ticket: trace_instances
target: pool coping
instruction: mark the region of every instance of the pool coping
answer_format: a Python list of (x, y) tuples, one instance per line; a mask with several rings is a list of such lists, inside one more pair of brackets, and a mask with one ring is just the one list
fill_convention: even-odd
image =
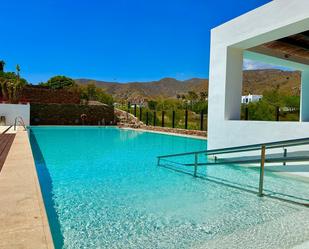
[(0, 248), (20, 248), (53, 249), (54, 245), (47, 216), (40, 186), (33, 156), (27, 131), (22, 131), (18, 130), (6, 160), (0, 173), (0, 232), (1, 236), (0, 243)]
[(137, 131), (144, 132), (155, 133), (165, 135), (177, 136), (181, 137), (197, 139), (202, 140), (207, 140), (207, 137), (199, 136), (195, 135), (191, 135), (178, 133), (167, 132), (161, 131), (150, 130), (139, 128), (123, 127), (108, 125), (110, 126), (100, 126), (94, 125), (88, 126), (68, 125), (39, 125), (37, 126), (29, 126), (29, 128), (50, 128), (48, 127), (55, 128), (77, 128), (75, 129), (82, 128), (89, 129), (94, 128), (92, 129), (96, 128), (117, 129)]

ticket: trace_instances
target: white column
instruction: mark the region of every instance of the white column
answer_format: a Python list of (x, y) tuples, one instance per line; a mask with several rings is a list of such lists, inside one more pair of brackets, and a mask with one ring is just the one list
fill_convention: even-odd
[(303, 70), (301, 76), (301, 91), (300, 110), (300, 121), (304, 122), (309, 121), (309, 70)]
[(240, 120), (241, 97), (242, 93), (243, 61), (243, 50), (236, 48), (228, 48), (227, 54), (226, 69), (226, 74), (225, 97), (225, 120)]

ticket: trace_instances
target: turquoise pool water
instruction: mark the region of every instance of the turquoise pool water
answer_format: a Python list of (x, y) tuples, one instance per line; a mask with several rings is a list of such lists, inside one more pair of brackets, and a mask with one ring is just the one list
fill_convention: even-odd
[[(256, 169), (233, 166), (211, 166), (199, 170), (199, 179), (183, 173), (188, 170), (176, 165), (168, 167), (157, 167), (156, 156), (166, 154), (207, 149), (206, 140), (188, 138), (114, 128), (82, 127), (30, 127), (29, 135), (53, 237), (56, 248), (178, 248), (289, 248), (309, 240), (309, 208), (266, 197), (258, 198), (253, 192), (257, 190), (259, 173)], [(300, 202), (309, 202), (309, 183), (282, 177), (272, 173), (266, 173), (265, 186), (267, 194)]]

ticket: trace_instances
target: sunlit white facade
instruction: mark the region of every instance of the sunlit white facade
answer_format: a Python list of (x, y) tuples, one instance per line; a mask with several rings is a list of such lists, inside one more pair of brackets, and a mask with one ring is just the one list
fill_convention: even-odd
[[(269, 56), (250, 51), (248, 49), (262, 44), (307, 31), (309, 30), (309, 0), (275, 0), (263, 6), (213, 29), (211, 33), (211, 48), (209, 82), (209, 104), (208, 127), (208, 149), (236, 146), (248, 144), (267, 142), (304, 137), (309, 137), (309, 65), (304, 63), (295, 62), (281, 58)], [(299, 122), (277, 122), (255, 121), (241, 121), (240, 116), (242, 91), (243, 63), (244, 58), (256, 60), (263, 62), (291, 68), (296, 70), (300, 70), (302, 75), (300, 117)]]

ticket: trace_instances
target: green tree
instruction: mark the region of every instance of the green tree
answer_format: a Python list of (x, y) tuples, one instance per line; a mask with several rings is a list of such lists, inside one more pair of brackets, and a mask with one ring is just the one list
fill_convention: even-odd
[(88, 100), (96, 100), (96, 87), (94, 83), (89, 83), (91, 84), (87, 84), (86, 89), (87, 87), (87, 92)]
[(200, 101), (205, 101), (207, 98), (207, 92), (200, 92), (199, 95)]
[(110, 105), (112, 105), (114, 101), (112, 96), (106, 93), (103, 89), (99, 88), (96, 88), (96, 100), (103, 103)]
[(206, 101), (199, 101), (195, 103), (194, 103), (192, 107), (192, 111), (196, 113), (201, 113), (199, 112), (204, 111), (204, 113), (207, 113), (208, 107), (208, 102)]
[(300, 96), (287, 96), (283, 97), (285, 106), (291, 108), (295, 109), (299, 109), (300, 105)]
[(74, 80), (68, 77), (64, 76), (55, 76), (51, 78), (45, 83), (41, 84), (41, 85), (49, 87), (51, 89), (61, 89), (68, 88), (76, 86), (76, 84)]
[(20, 99), (22, 96), (22, 92), (24, 87), (27, 83), (27, 81), (19, 76), (20, 69), (19, 69), (17, 74), (13, 72), (0, 72), (0, 81), (1, 91), (3, 98), (9, 100), (10, 103), (18, 103)]
[(0, 72), (4, 72), (5, 61), (1, 60), (0, 61)]
[(17, 76), (19, 79), (20, 75), (20, 70), (21, 70), (19, 65), (17, 63), (16, 68)]
[(279, 90), (279, 86), (277, 86), (277, 88), (273, 90), (263, 92), (263, 96), (262, 100), (272, 106), (277, 107), (283, 107), (284, 105), (283, 97), (280, 93)]
[(196, 102), (198, 99), (198, 94), (193, 91), (189, 91), (187, 97), (187, 99), (191, 102)]
[(261, 100), (261, 101), (253, 103), (248, 104), (249, 119), (252, 120), (258, 120), (271, 121), (275, 120), (275, 116), (276, 112), (275, 106), (271, 105), (267, 102), (263, 100)]
[(158, 103), (158, 102), (153, 100), (149, 100), (148, 103), (148, 108), (151, 110), (156, 110)]
[(93, 82), (90, 83), (86, 85), (80, 85), (79, 88), (81, 99), (87, 100), (87, 101), (91, 100), (98, 101), (105, 104), (112, 105), (114, 101), (112, 96), (108, 94), (103, 90), (105, 89), (98, 88)]

